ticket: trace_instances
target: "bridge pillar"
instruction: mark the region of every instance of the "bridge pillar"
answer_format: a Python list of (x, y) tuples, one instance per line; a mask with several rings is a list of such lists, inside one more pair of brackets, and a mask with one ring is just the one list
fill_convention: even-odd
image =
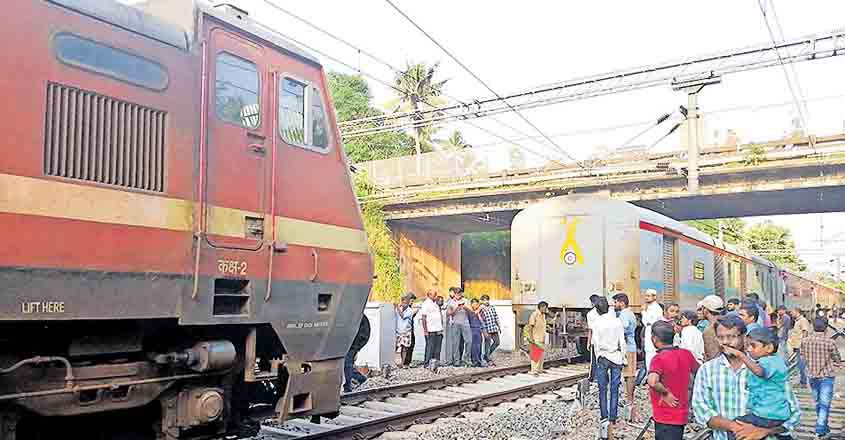
[(404, 292), (414, 292), (421, 300), (428, 289), (434, 289), (441, 295), (448, 299), (448, 288), (454, 286), (461, 286), (461, 234), (441, 231), (394, 223), (390, 225), (391, 230), (398, 245), (400, 266), (400, 274)]

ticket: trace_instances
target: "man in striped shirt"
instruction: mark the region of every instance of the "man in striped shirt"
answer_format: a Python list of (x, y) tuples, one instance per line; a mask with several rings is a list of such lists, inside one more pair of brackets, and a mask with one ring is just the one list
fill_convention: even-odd
[(494, 307), (490, 305), (490, 299), (489, 295), (485, 294), (480, 297), (482, 304), (479, 315), (481, 319), (482, 327), (482, 333), (484, 341), (484, 349), (482, 355), (484, 361), (489, 365), (495, 365), (492, 360), (492, 354), (498, 347), (500, 343), (500, 336), (499, 338), (500, 328), (499, 317)]
[[(741, 359), (722, 352), (712, 360), (705, 362), (699, 370), (695, 380), (693, 399), (693, 412), (698, 423), (710, 427), (713, 431), (713, 440), (727, 440), (731, 431), (738, 440), (757, 440), (786, 433), (795, 429), (800, 421), (800, 411), (798, 402), (787, 381), (785, 387), (791, 415), (779, 428), (762, 428), (734, 420), (747, 413), (748, 394), (747, 385), (749, 371)], [(737, 317), (729, 316), (719, 321), (716, 328), (717, 339), (721, 346), (727, 346), (739, 350), (744, 350), (746, 327), (744, 322)]]
[(815, 429), (818, 439), (824, 439), (830, 432), (828, 422), (835, 380), (834, 367), (842, 360), (836, 343), (825, 334), (829, 324), (826, 318), (815, 317), (813, 325), (815, 333), (803, 339), (800, 344), (800, 352), (806, 364), (806, 369), (816, 406), (817, 418)]

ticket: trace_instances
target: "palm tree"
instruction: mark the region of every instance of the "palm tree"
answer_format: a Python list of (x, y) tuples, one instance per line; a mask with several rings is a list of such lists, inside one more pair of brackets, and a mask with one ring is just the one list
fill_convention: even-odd
[[(427, 117), (417, 113), (422, 109), (435, 107), (443, 102), (441, 97), (446, 80), (435, 80), (439, 62), (429, 66), (423, 63), (415, 63), (407, 66), (406, 70), (397, 74), (394, 80), (394, 85), (397, 95), (397, 103), (393, 112), (401, 110), (416, 112), (410, 116), (413, 121), (424, 121)], [(420, 169), (420, 156), (424, 146), (428, 145), (434, 130), (433, 127), (414, 127), (416, 141), (415, 145), (418, 173)]]
[(467, 148), (471, 148), (471, 145), (466, 142), (461, 132), (456, 129), (443, 143), (444, 146), (452, 150), (461, 150)]

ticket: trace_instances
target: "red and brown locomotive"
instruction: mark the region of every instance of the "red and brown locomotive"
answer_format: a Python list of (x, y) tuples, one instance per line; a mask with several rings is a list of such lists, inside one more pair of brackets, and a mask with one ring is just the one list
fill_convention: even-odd
[(372, 267), (359, 210), (349, 178), (322, 67), (316, 59), (255, 22), (241, 9), (185, 0), (150, 0), (134, 8), (109, 0), (16, 0), (4, 3), (0, 89), (7, 103), (0, 107), (0, 330), (0, 438), (8, 439), (62, 423), (102, 413), (149, 417), (160, 437), (175, 438), (191, 433), (219, 433), (253, 401), (251, 389), (271, 390), (269, 402), (281, 417), (330, 414), (338, 410), (344, 355), (356, 333), (371, 283)]

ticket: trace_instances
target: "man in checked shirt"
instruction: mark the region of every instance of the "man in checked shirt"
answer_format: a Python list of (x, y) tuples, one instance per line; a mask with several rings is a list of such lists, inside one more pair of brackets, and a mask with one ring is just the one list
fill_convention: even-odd
[(830, 433), (828, 422), (833, 393), (835, 379), (834, 364), (842, 362), (839, 351), (834, 341), (826, 335), (828, 324), (827, 318), (816, 317), (813, 323), (814, 333), (801, 341), (800, 348), (801, 355), (804, 360), (816, 408), (817, 418), (815, 430), (818, 439), (825, 439)]
[(500, 339), (499, 335), (500, 331), (499, 317), (494, 307), (490, 305), (490, 296), (484, 293), (480, 298), (482, 304), (479, 315), (481, 319), (482, 327), (482, 333), (484, 341), (484, 349), (482, 355), (483, 360), (490, 366), (494, 366), (492, 359), (492, 353), (496, 350), (500, 343)]
[[(722, 351), (714, 358), (704, 363), (699, 369), (695, 379), (692, 408), (697, 422), (707, 426), (713, 430), (712, 440), (728, 440), (728, 432), (733, 432), (737, 440), (758, 440), (788, 433), (797, 427), (800, 420), (800, 407), (788, 381), (784, 386), (791, 416), (781, 425), (775, 428), (763, 428), (735, 420), (747, 413), (748, 397), (749, 393), (747, 388), (748, 378), (751, 373), (741, 359)], [(727, 316), (716, 323), (716, 338), (722, 348), (726, 346), (737, 350), (744, 350), (746, 329), (745, 323), (737, 316)]]

